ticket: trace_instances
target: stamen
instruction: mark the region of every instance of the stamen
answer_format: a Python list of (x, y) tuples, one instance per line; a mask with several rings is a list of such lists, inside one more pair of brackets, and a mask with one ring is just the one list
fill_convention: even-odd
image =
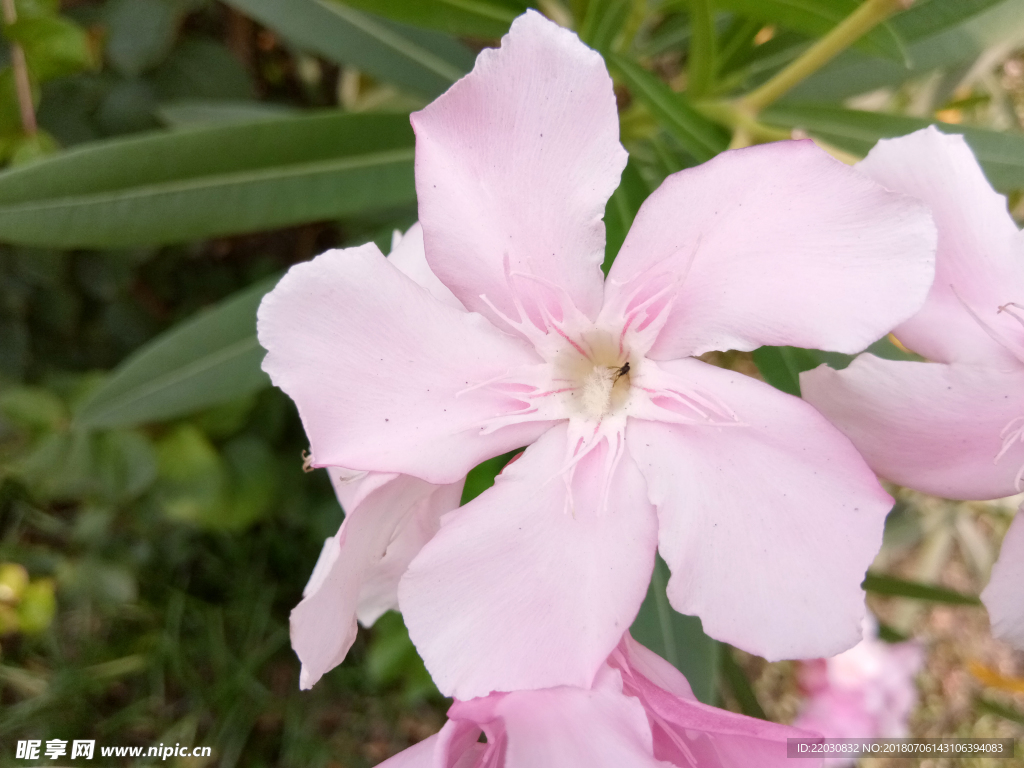
[[(1005, 339), (994, 329), (985, 322), (979, 316), (966, 302), (959, 294), (951, 283), (949, 286), (952, 292), (962, 306), (981, 328), (988, 335), (1021, 363), (1024, 363), (1024, 355), (1019, 351), (1014, 349), (1014, 345)], [(1003, 311), (1005, 307), (1010, 306), (1012, 302), (999, 308), (999, 312)], [(1013, 313), (1008, 312), (1012, 316), (1019, 320)]]
[[(1001, 430), (1000, 434), (1003, 444), (993, 461), (994, 464), (999, 462), (1014, 445), (1018, 443), (1024, 443), (1024, 417), (1018, 417), (1013, 419)], [(1024, 463), (1014, 477), (1014, 487), (1018, 493), (1023, 490), (1022, 485), (1024, 482)]]

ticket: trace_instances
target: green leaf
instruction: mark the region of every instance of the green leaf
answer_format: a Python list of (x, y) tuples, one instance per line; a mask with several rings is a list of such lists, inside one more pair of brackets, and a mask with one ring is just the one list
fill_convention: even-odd
[(1004, 1), (1005, 0), (918, 0), (910, 9), (893, 18), (891, 24), (897, 35), (909, 42), (921, 40), (957, 26), (976, 15)]
[(841, 148), (864, 156), (879, 139), (901, 136), (931, 125), (946, 133), (963, 135), (983, 167), (990, 182), (1001, 191), (1024, 189), (1024, 133), (1000, 132), (904, 116), (847, 109), (827, 104), (809, 103), (783, 103), (771, 107), (761, 115), (766, 122), (789, 127), (798, 127)]
[(975, 699), (976, 706), (982, 711), (993, 714), (1020, 725), (1024, 725), (1024, 712), (1018, 708), (995, 700), (990, 698), (980, 696)]
[(608, 62), (621, 76), (634, 96), (648, 107), (662, 127), (670, 134), (699, 162), (704, 162), (728, 147), (728, 138), (720, 127), (711, 122), (690, 105), (686, 97), (674, 91), (654, 75), (633, 62), (619, 56), (609, 55)]
[(346, 5), (383, 16), (395, 21), (419, 27), (434, 29), (451, 35), (484, 38), (498, 38), (507, 32), (512, 21), (524, 12), (531, 4), (517, 0), (344, 0)]
[(619, 186), (608, 201), (604, 218), (606, 227), (606, 254), (602, 267), (606, 275), (619, 251), (639, 209), (650, 193), (650, 188), (638, 169), (635, 161), (631, 156), (623, 172)]
[(756, 349), (752, 354), (753, 360), (767, 383), (791, 395), (800, 397), (799, 373), (816, 367), (821, 363), (814, 351), (792, 347), (776, 347), (767, 346)]
[[(902, 33), (909, 46), (910, 68), (890, 60), (868, 57), (855, 50), (849, 50), (793, 90), (788, 98), (795, 100), (835, 101), (883, 87), (894, 87), (911, 79), (929, 75), (936, 70), (951, 71), (955, 68), (969, 66), (987, 50), (1015, 43), (1024, 32), (1024, 0), (1003, 0), (994, 4), (940, 0), (920, 4), (920, 13), (935, 3), (962, 5), (965, 14), (969, 8), (972, 14), (963, 18), (956, 25), (922, 38), (913, 38), (914, 34), (924, 33), (928, 27), (922, 23), (917, 32), (912, 25), (901, 26), (909, 16), (916, 27), (910, 12), (894, 17), (892, 25)], [(783, 66), (802, 50), (800, 44), (790, 47), (789, 55), (780, 55), (775, 66)], [(775, 39), (755, 50), (761, 52), (776, 43)]]
[(942, 587), (910, 581), (882, 574), (878, 574), (869, 572), (860, 586), (866, 591), (882, 595), (903, 597), (947, 604), (981, 606), (981, 600), (977, 597)]
[(764, 720), (768, 719), (756, 696), (746, 674), (736, 661), (733, 654), (733, 650), (730, 646), (723, 644), (720, 651), (721, 663), (721, 673), (724, 683), (730, 688), (740, 707), (741, 712), (747, 716)]
[(163, 103), (159, 106), (157, 113), (162, 122), (172, 127), (177, 127), (207, 123), (243, 123), (276, 119), (286, 116), (294, 116), (298, 111), (288, 106), (245, 100), (203, 99), (194, 99), (190, 98)]
[(604, 52), (610, 50), (615, 39), (622, 30), (631, 10), (630, 0), (591, 0), (588, 4), (586, 14), (579, 29), (579, 36), (585, 43), (596, 50)]
[(256, 311), (262, 298), (276, 283), (277, 277), (253, 286), (158, 336), (122, 363), (107, 380), (78, 407), (73, 424), (80, 428), (126, 427), (183, 416), (241, 397), (270, 385), (260, 366), (264, 353), (256, 338)]
[(415, 199), (413, 179), (413, 134), (406, 115), (348, 114), (331, 111), (242, 124), (210, 125), (84, 145), (27, 167), (0, 172), (0, 241), (51, 246), (109, 248), (170, 243), (213, 236), (268, 229), (412, 203)]
[(165, 436), (157, 443), (158, 477), (154, 492), (159, 503), (167, 516), (175, 520), (201, 525), (214, 518), (223, 505), (229, 480), (224, 464), (214, 447), (195, 426), (183, 424)]
[(704, 634), (700, 618), (683, 615), (671, 608), (665, 591), (669, 575), (668, 567), (660, 557), (657, 558), (648, 593), (637, 617), (630, 629), (631, 634), (636, 640), (674, 665), (684, 674), (698, 699), (706, 704), (714, 704), (717, 694), (720, 646), (718, 642)]
[(124, 75), (136, 76), (156, 65), (170, 52), (176, 37), (180, 12), (170, 0), (111, 0), (104, 9), (106, 24), (106, 56), (115, 69)]
[(497, 476), (516, 454), (520, 453), (522, 449), (518, 449), (500, 456), (487, 460), (476, 466), (468, 473), (463, 490), (460, 505), (464, 505), (478, 496), (493, 485)]
[(716, 33), (714, 23), (714, 15), (710, 0), (689, 0), (692, 32), (687, 61), (689, 78), (687, 91), (696, 98), (705, 95), (711, 87), (716, 67)]
[(81, 27), (62, 17), (28, 17), (6, 27), (5, 34), (9, 39), (19, 42), (23, 47), (29, 69), (34, 77), (40, 81), (68, 75), (94, 66), (93, 54), (87, 34)]
[(226, 0), (229, 4), (279, 33), (302, 49), (322, 56), (337, 63), (355, 67), (382, 81), (388, 82), (430, 99), (439, 95), (472, 68), (475, 58), (472, 52), (456, 40), (440, 34), (401, 25), (330, 0), (292, 0), (286, 3), (276, 0)]
[(193, 38), (182, 41), (159, 67), (152, 74), (152, 81), (160, 100), (171, 100), (183, 98), (200, 99), (252, 99), (255, 95), (255, 89), (243, 65), (233, 53), (223, 44), (202, 38)]
[(68, 417), (65, 405), (59, 398), (48, 390), (41, 387), (16, 386), (5, 389), (0, 395), (0, 414), (19, 425), (38, 431), (54, 431), (66, 423)]
[[(812, 37), (821, 37), (853, 12), (861, 4), (856, 0), (715, 0), (716, 7), (749, 18), (778, 25)], [(882, 24), (867, 34), (854, 45), (870, 55), (885, 57), (903, 63), (908, 55), (902, 42), (890, 24)]]

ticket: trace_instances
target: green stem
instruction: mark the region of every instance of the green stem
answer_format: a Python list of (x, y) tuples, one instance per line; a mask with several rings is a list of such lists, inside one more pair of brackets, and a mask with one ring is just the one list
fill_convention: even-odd
[(806, 78), (817, 71), (833, 58), (869, 31), (895, 13), (909, 6), (909, 0), (866, 0), (857, 9), (784, 69), (742, 99), (744, 105), (753, 115), (773, 103)]
[(758, 121), (752, 112), (740, 103), (721, 101), (702, 101), (694, 103), (694, 107), (706, 117), (734, 131), (734, 148), (748, 146), (752, 143), (784, 140), (792, 138), (791, 132), (785, 129), (773, 127)]

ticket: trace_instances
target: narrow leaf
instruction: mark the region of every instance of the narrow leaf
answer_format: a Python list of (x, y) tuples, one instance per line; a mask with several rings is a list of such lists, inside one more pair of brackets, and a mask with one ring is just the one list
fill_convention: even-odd
[[(860, 3), (856, 0), (716, 0), (716, 6), (747, 18), (756, 19), (765, 23), (775, 24), (815, 38), (824, 35), (857, 9)], [(887, 58), (902, 63), (906, 61), (907, 54), (903, 43), (890, 24), (883, 24), (866, 34), (855, 46), (866, 53)]]
[(724, 683), (729, 687), (737, 701), (743, 714), (752, 717), (764, 720), (768, 719), (757, 699), (756, 695), (745, 673), (736, 661), (731, 647), (723, 644), (721, 651), (721, 672)]
[(389, 82), (429, 99), (436, 97), (472, 68), (475, 57), (471, 51), (456, 40), (441, 34), (402, 25), (330, 0), (291, 0), (286, 3), (279, 0), (226, 0), (229, 4), (280, 34), (304, 50), (321, 55), (334, 62), (355, 67), (382, 81)]
[(729, 139), (720, 127), (711, 122), (690, 105), (686, 97), (674, 91), (654, 75), (635, 63), (619, 56), (608, 56), (609, 63), (621, 76), (634, 96), (648, 107), (662, 127), (667, 131), (699, 162), (704, 162), (727, 148)]
[(631, 157), (623, 172), (620, 184), (607, 203), (605, 215), (606, 235), (606, 251), (605, 260), (602, 267), (606, 275), (625, 238), (640, 207), (650, 193), (650, 188), (638, 169), (635, 161)]
[(1005, 192), (1024, 188), (1024, 134), (1016, 132), (1001, 132), (904, 116), (847, 109), (827, 104), (809, 103), (786, 103), (773, 106), (762, 114), (763, 120), (777, 125), (800, 128), (841, 148), (864, 156), (879, 139), (904, 135), (931, 125), (946, 133), (962, 134), (974, 152), (992, 185)]
[(413, 134), (406, 115), (325, 113), (233, 124), (215, 124), (85, 145), (48, 159), (0, 173), (0, 241), (58, 247), (116, 247), (166, 243), (273, 228), (408, 204), (415, 200), (413, 180)]
[(271, 384), (260, 366), (265, 353), (256, 338), (256, 311), (262, 298), (280, 278), (274, 277), (246, 289), (155, 338), (121, 364), (103, 384), (76, 410), (73, 425), (80, 428), (107, 428), (132, 426), (184, 416), (255, 392)]
[(860, 586), (866, 591), (889, 596), (897, 596), (947, 604), (980, 606), (981, 602), (978, 597), (969, 595), (942, 587), (910, 581), (891, 576), (869, 572)]
[(485, 38), (498, 38), (507, 32), (512, 21), (534, 3), (521, 2), (517, 0), (344, 0), (344, 4), (361, 10), (371, 12), (398, 22), (436, 30), (458, 36)]
[(937, 34), (961, 24), (976, 15), (998, 4), (1004, 0), (928, 0), (914, 4), (909, 10), (894, 17), (890, 23), (897, 35), (908, 42), (914, 42)]
[(710, 90), (716, 67), (716, 37), (713, 11), (709, 0), (689, 0), (691, 16), (692, 35), (687, 62), (689, 81), (687, 91), (695, 97), (703, 96)]
[(685, 675), (698, 699), (705, 703), (714, 704), (717, 694), (720, 644), (703, 633), (701, 622), (699, 618), (678, 613), (669, 605), (666, 589), (669, 574), (668, 567), (661, 558), (657, 558), (648, 593), (637, 617), (630, 629), (632, 636), (639, 642), (660, 655), (675, 666)]

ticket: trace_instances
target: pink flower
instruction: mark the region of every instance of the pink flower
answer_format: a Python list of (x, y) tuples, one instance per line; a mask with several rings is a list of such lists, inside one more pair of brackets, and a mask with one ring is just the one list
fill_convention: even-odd
[(300, 688), (310, 689), (323, 674), (342, 662), (356, 637), (357, 622), (369, 627), (386, 611), (398, 607), (397, 591), (399, 581), (413, 558), (438, 530), (441, 516), (459, 505), (463, 483), (436, 486), (410, 476), (384, 473), (363, 473), (355, 477), (345, 477), (340, 469), (330, 468), (330, 474), (346, 515), (338, 534), (327, 539), (299, 604), (291, 613), (291, 642), (302, 663)]
[[(671, 768), (675, 766), (690, 768), (789, 768), (786, 738), (813, 738), (815, 734), (747, 717), (696, 702), (685, 678), (673, 667), (626, 635), (596, 676), (592, 689), (566, 687), (498, 694), (467, 701), (456, 701), (449, 711), (449, 720), (439, 733), (383, 763), (381, 768), (434, 768), (438, 766), (457, 766), (461, 768), (535, 768), (552, 765), (561, 768)], [(820, 764), (813, 761), (804, 761), (812, 768)], [(483, 732), (487, 743), (477, 741)]]
[[(865, 620), (864, 640), (855, 647), (835, 657), (804, 662), (800, 670), (800, 681), (809, 698), (794, 724), (798, 728), (818, 732), (828, 738), (902, 738), (908, 735), (907, 721), (917, 703), (917, 691), (914, 680), (924, 661), (923, 649), (915, 642), (888, 644), (877, 639), (874, 622)], [(826, 766), (852, 765), (854, 760), (828, 759)]]
[[(301, 661), (300, 688), (310, 689), (325, 673), (342, 662), (356, 638), (357, 622), (369, 627), (386, 611), (398, 607), (397, 587), (411, 560), (439, 529), (441, 516), (459, 506), (463, 481), (437, 486), (407, 475), (328, 468), (330, 478), (346, 516), (338, 534), (327, 539), (300, 602), (291, 613), (291, 643)], [(417, 223), (402, 237), (395, 237), (389, 261), (440, 301), (457, 302), (430, 271), (425, 262), (421, 229)]]
[[(934, 362), (885, 361), (865, 353), (842, 372), (822, 367), (800, 376), (804, 396), (855, 442), (875, 472), (895, 482), (933, 495), (962, 499), (992, 499), (1020, 492), (1024, 467), (1024, 239), (1006, 209), (1006, 199), (992, 189), (963, 138), (928, 128), (904, 137), (880, 142), (858, 167), (886, 187), (919, 197), (931, 207), (939, 234), (935, 283), (922, 310), (893, 332), (904, 345)], [(1018, 514), (1004, 540), (1001, 555), (983, 597), (992, 618), (995, 633), (1024, 648), (1024, 522)]]
[(297, 403), (318, 465), (407, 474), (438, 485), (456, 482), (481, 460), (529, 445), (489, 491), (447, 517), (401, 579), (398, 598), (410, 633), (441, 691), (465, 700), (497, 691), (574, 686), (587, 688), (638, 612), (658, 548), (674, 573), (667, 589), (677, 611), (699, 615), (708, 634), (769, 658), (830, 655), (856, 643), (864, 610), (860, 581), (879, 545), (883, 519), (892, 502), (848, 441), (809, 405), (755, 380), (693, 359), (704, 352), (782, 343), (854, 353), (917, 310), (932, 281), (934, 230), (923, 205), (888, 191), (805, 142), (784, 142), (735, 151), (669, 177), (643, 206), (605, 282), (603, 210), (624, 165), (612, 84), (600, 56), (534, 11), (515, 21), (500, 50), (483, 51), (472, 73), (412, 119), (417, 136), (416, 179), (427, 264), (461, 306), (437, 300), (384, 259), (373, 244), (327, 253), (290, 271), (259, 308), (259, 340), (269, 350), (263, 368)]

